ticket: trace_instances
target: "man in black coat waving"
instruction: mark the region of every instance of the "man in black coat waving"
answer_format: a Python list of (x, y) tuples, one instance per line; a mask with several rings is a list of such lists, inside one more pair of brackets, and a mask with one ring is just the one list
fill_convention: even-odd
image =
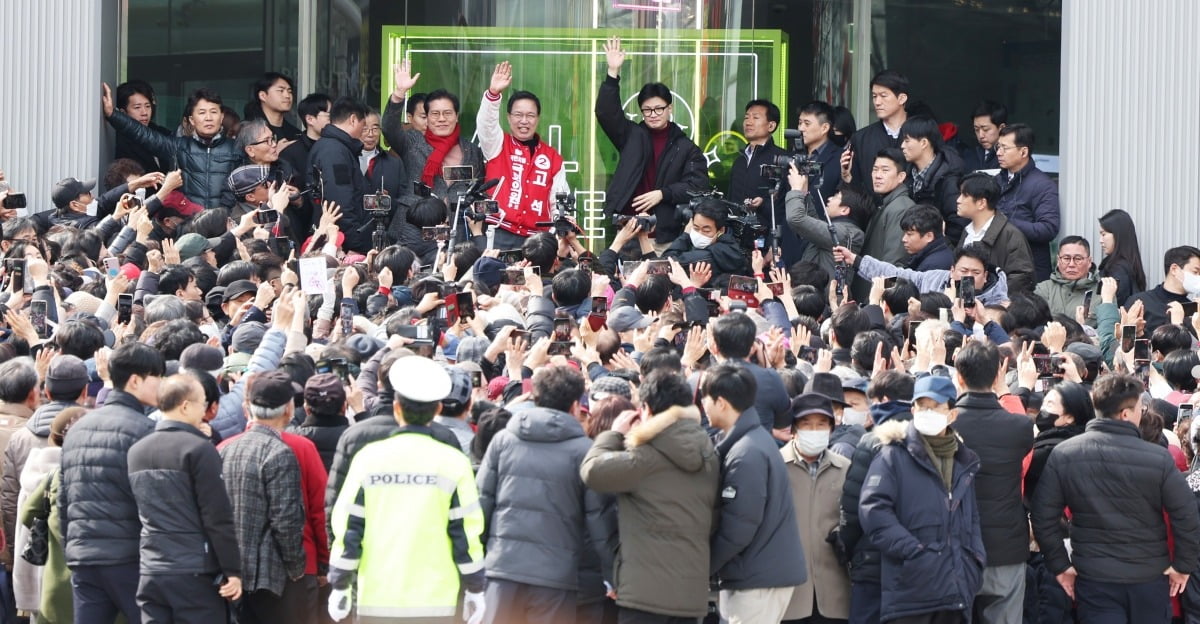
[(597, 97), (595, 111), (600, 127), (620, 153), (619, 161), (606, 192), (606, 218), (616, 214), (653, 214), (658, 219), (654, 237), (660, 252), (680, 235), (683, 229), (675, 205), (689, 202), (688, 191), (699, 192), (708, 189), (707, 162), (702, 152), (672, 120), (672, 96), (669, 88), (661, 83), (646, 83), (636, 97), (644, 120), (638, 125), (626, 117), (621, 105), (619, 73), (625, 58), (619, 39), (612, 38), (605, 45), (608, 70)]

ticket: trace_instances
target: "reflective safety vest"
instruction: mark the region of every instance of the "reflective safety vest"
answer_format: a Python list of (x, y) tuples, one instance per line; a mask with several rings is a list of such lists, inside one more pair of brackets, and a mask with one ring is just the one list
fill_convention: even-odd
[(460, 574), (469, 585), (483, 586), (483, 549), (481, 541), (484, 520), (470, 462), (463, 453), (433, 439), (424, 427), (405, 427), (395, 436), (366, 445), (354, 456), (345, 481), (333, 507), (331, 520), (334, 539), (330, 561), (330, 582), (337, 588), (344, 588), (357, 572), (356, 612), (363, 617), (428, 618), (453, 616), (460, 588)]

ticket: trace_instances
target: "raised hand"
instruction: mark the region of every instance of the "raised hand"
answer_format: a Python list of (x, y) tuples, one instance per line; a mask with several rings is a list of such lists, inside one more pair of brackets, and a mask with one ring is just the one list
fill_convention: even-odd
[(512, 69), (511, 64), (507, 61), (503, 61), (495, 66), (489, 87), (489, 91), (495, 95), (499, 95), (512, 84)]
[(102, 82), (102, 109), (103, 113), (106, 118), (111, 116), (115, 109), (111, 90), (108, 84)]
[(406, 93), (414, 86), (420, 77), (420, 73), (413, 75), (411, 73), (411, 60), (405, 59), (393, 66), (394, 88), (391, 98), (397, 103), (405, 98)]
[(604, 48), (606, 55), (606, 60), (608, 68), (608, 75), (614, 78), (618, 78), (620, 69), (625, 60), (625, 53), (621, 48), (620, 38), (616, 37), (612, 37), (604, 44)]

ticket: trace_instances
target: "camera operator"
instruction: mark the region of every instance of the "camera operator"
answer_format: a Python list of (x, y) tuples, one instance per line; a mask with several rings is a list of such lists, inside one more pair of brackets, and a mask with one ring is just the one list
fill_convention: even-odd
[(492, 245), (498, 249), (517, 249), (531, 233), (545, 230), (536, 224), (546, 221), (554, 205), (555, 195), (570, 192), (562, 165), (564, 159), (556, 150), (542, 140), (537, 133), (541, 108), (539, 98), (527, 91), (517, 91), (510, 97), (507, 106), (510, 133), (503, 133), (499, 121), (499, 110), (503, 91), (512, 84), (512, 66), (506, 61), (496, 65), (489, 88), (484, 92), (477, 118), (477, 130), (481, 149), (486, 160), (486, 178), (501, 180), (491, 195), (498, 203), (499, 215), (488, 216), (488, 221), (496, 223)]
[(821, 163), (821, 176), (809, 176), (808, 188), (815, 191), (819, 190), (821, 199), (826, 201), (836, 193), (840, 182), (840, 148), (831, 140), (834, 116), (834, 109), (827, 103), (820, 101), (814, 101), (807, 104), (800, 109), (798, 117), (798, 128), (801, 133), (806, 155), (811, 159)]
[[(776, 163), (791, 156), (787, 150), (775, 144), (771, 135), (778, 127), (781, 117), (780, 110), (776, 105), (765, 99), (754, 99), (746, 105), (743, 123), (743, 133), (749, 145), (735, 160), (732, 168), (728, 199), (734, 203), (746, 205), (756, 212), (761, 223), (768, 227), (775, 223), (783, 225), (785, 217), (782, 195), (777, 196), (774, 203), (776, 220), (772, 221), (771, 208), (771, 194), (784, 176)], [(800, 258), (804, 242), (783, 227), (781, 238), (784, 262), (789, 265)], [(786, 180), (782, 190), (787, 191)], [(768, 171), (774, 171), (774, 175), (768, 175)]]
[(696, 204), (692, 218), (683, 234), (678, 237), (664, 253), (664, 257), (676, 259), (681, 265), (688, 266), (700, 262), (709, 263), (713, 276), (706, 286), (714, 288), (724, 287), (730, 275), (750, 275), (750, 265), (747, 254), (727, 229), (729, 210), (725, 202), (715, 198), (703, 198)]

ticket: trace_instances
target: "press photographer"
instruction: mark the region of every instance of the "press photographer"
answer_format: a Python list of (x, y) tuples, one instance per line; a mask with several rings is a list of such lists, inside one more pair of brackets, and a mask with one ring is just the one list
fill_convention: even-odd
[[(700, 262), (709, 263), (713, 274), (707, 286), (711, 288), (723, 288), (731, 275), (751, 276), (749, 257), (753, 250), (753, 238), (749, 249), (742, 246), (734, 231), (740, 229), (744, 237), (754, 232), (753, 226), (748, 224), (745, 217), (735, 217), (731, 220), (730, 209), (737, 211), (741, 208), (712, 195), (706, 195), (697, 198), (691, 208), (692, 214), (683, 234), (676, 239), (663, 255), (668, 258), (674, 258), (685, 267)], [(758, 217), (750, 216), (756, 222)]]

